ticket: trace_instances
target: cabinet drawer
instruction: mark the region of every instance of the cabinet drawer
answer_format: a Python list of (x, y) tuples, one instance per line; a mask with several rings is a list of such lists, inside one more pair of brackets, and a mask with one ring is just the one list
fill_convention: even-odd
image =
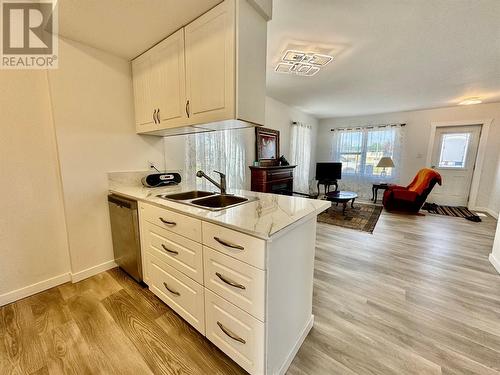
[(205, 330), (204, 319), (204, 288), (202, 286), (152, 255), (148, 253), (146, 257), (148, 265), (150, 280), (149, 286), (150, 290), (200, 332), (204, 334)]
[(293, 172), (290, 170), (286, 171), (269, 171), (267, 172), (267, 176), (268, 180), (277, 180), (289, 178), (293, 177)]
[(250, 315), (226, 301), (209, 290), (205, 288), (206, 330), (206, 337), (243, 368), (251, 374), (264, 374), (264, 357), (265, 343), (264, 324)]
[(141, 206), (141, 219), (148, 221), (170, 231), (181, 235), (197, 242), (201, 242), (201, 220), (177, 213), (170, 210), (143, 203)]
[(143, 242), (145, 247), (145, 251), (151, 253), (158, 258), (199, 283), (203, 285), (203, 264), (202, 245), (198, 243), (164, 229), (148, 222), (144, 221), (141, 223), (144, 227), (142, 231), (144, 238)]
[(265, 269), (265, 241), (233, 230), (209, 223), (203, 221), (203, 244), (208, 246), (232, 257), (261, 269)]
[(212, 291), (262, 321), (264, 321), (265, 309), (265, 271), (261, 270), (204, 246), (203, 250), (204, 266), (204, 285)]

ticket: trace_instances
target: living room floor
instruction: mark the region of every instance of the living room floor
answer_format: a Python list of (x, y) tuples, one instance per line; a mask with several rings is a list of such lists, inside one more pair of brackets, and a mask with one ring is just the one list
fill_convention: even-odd
[[(369, 234), (326, 224), (318, 224), (314, 298), (315, 325), (289, 369), (290, 374), (500, 374), (500, 277), (487, 260), (492, 244), (497, 220), (487, 217), (480, 223), (473, 223), (463, 219), (433, 215), (419, 216), (396, 215), (383, 212), (373, 234)], [(140, 374), (235, 374), (244, 372), (147, 290), (137, 284), (118, 268), (74, 284), (66, 284), (0, 308), (0, 374), (18, 373), (57, 374), (67, 373)]]

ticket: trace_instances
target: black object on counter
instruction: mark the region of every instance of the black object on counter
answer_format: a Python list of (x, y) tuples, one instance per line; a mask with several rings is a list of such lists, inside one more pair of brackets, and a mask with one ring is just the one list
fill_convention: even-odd
[(179, 173), (158, 173), (156, 174), (151, 174), (147, 176), (143, 177), (141, 181), (144, 186), (149, 187), (157, 187), (169, 185), (178, 185), (181, 181), (181, 177)]

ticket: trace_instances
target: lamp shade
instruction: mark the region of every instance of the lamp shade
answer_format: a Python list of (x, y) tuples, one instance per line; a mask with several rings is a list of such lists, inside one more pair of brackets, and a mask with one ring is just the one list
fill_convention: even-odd
[(391, 168), (395, 166), (391, 157), (382, 157), (378, 163), (376, 167), (379, 168)]

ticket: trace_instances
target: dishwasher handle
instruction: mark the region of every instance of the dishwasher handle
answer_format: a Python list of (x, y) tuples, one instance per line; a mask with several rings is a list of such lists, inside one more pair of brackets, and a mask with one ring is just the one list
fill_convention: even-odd
[(137, 207), (137, 202), (132, 200), (131, 200), (111, 194), (109, 195), (108, 196), (108, 202), (116, 205), (122, 208), (133, 209), (134, 211)]

